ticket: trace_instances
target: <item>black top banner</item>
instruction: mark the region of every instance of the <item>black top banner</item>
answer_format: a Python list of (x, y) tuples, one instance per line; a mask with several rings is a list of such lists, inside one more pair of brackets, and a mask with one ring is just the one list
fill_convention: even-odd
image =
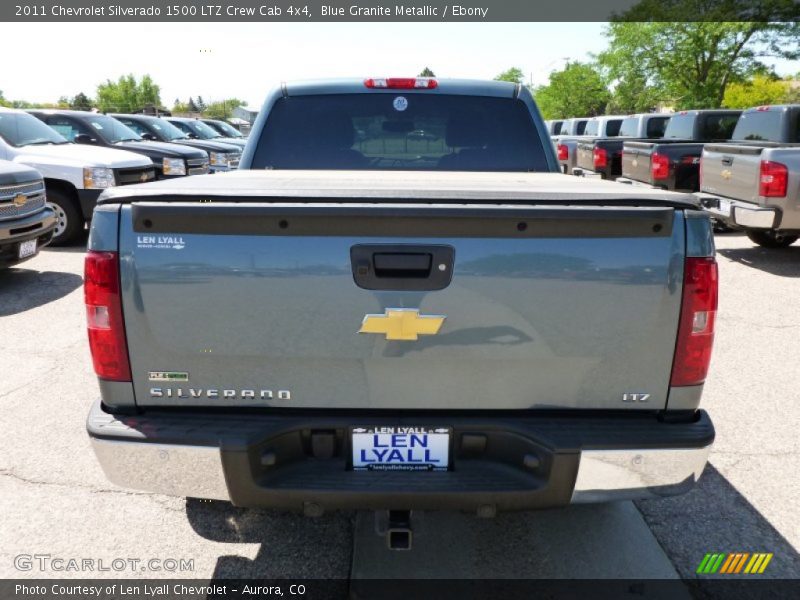
[(640, 21), (767, 21), (799, 22), (800, 0), (461, 0), (457, 2), (430, 0), (280, 0), (108, 0), (4, 0), (0, 5), (0, 22), (84, 22), (103, 21), (128, 22), (441, 22), (577, 22), (623, 20)]

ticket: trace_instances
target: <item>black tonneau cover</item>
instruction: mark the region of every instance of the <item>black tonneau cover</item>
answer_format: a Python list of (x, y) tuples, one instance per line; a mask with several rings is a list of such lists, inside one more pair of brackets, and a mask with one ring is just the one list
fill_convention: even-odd
[(183, 202), (202, 201), (227, 202), (248, 202), (269, 200), (310, 203), (338, 201), (345, 203), (383, 202), (421, 204), (433, 203), (444, 204), (527, 204), (649, 206), (696, 208), (698, 203), (688, 194), (641, 189), (606, 181), (591, 180), (554, 173), (413, 172), (383, 171), (298, 171), (237, 171), (221, 174), (203, 175), (107, 189), (100, 198), (99, 204), (145, 202)]

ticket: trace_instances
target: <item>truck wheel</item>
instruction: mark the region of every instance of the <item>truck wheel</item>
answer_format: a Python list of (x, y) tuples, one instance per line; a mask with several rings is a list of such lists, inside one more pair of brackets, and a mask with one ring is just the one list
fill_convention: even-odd
[(795, 235), (787, 235), (774, 230), (749, 230), (745, 233), (750, 240), (760, 246), (767, 248), (786, 248), (795, 242), (799, 236)]
[(70, 196), (59, 190), (46, 190), (47, 203), (49, 207), (53, 209), (56, 214), (56, 225), (50, 246), (62, 246), (70, 243), (83, 230), (84, 224), (84, 220), (74, 201)]

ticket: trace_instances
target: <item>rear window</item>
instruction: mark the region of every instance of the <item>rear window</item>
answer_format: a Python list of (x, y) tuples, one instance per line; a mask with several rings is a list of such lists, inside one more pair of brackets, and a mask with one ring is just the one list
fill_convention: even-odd
[(585, 127), (584, 134), (588, 136), (595, 136), (599, 135), (600, 125), (600, 121), (593, 119), (587, 122)]
[(378, 93), (298, 96), (279, 99), (272, 108), (255, 151), (252, 168), (289, 169), (445, 170), (458, 171), (549, 171), (545, 153), (528, 109), (522, 101), (502, 98), (413, 93)]
[(694, 122), (697, 117), (691, 114), (687, 114), (685, 115), (677, 115), (673, 116), (665, 130), (664, 137), (671, 139), (692, 139), (693, 137)]
[(654, 117), (647, 120), (646, 135), (649, 138), (662, 138), (664, 134), (669, 121), (670, 121), (671, 117)]
[(773, 111), (768, 110), (743, 113), (739, 119), (733, 134), (733, 140), (740, 141), (768, 141), (777, 142), (782, 141), (781, 120), (781, 111), (775, 110)]
[[(605, 127), (605, 136), (610, 137), (616, 137), (618, 134), (622, 123), (622, 119), (607, 119)], [(591, 136), (598, 136), (602, 134), (601, 128), (602, 120), (600, 119), (593, 119), (588, 121), (585, 128), (584, 135)]]
[(739, 114), (722, 114), (720, 115), (709, 115), (704, 118), (701, 124), (702, 130), (702, 139), (707, 140), (718, 140), (725, 141), (730, 140), (732, 136), (739, 119)]
[(639, 117), (631, 117), (625, 118), (622, 122), (618, 135), (622, 137), (636, 137), (638, 134)]
[(614, 119), (608, 121), (606, 127), (606, 135), (609, 137), (615, 137), (619, 135), (620, 130), (622, 123), (622, 119)]

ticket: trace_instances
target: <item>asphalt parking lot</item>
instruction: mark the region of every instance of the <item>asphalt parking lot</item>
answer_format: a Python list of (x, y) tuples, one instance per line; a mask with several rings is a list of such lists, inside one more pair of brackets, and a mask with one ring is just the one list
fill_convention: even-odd
[[(37, 258), (0, 274), (0, 434), (4, 442), (0, 460), (0, 578), (104, 576), (46, 570), (18, 571), (14, 558), (21, 554), (49, 554), (55, 557), (193, 559), (193, 570), (183, 573), (148, 572), (147, 577), (286, 577), (290, 578), (475, 577), (532, 578), (563, 577), (692, 578), (705, 552), (774, 552), (774, 557), (763, 577), (800, 578), (800, 521), (797, 517), (797, 499), (800, 495), (800, 407), (796, 390), (800, 375), (800, 245), (777, 252), (755, 247), (742, 235), (732, 234), (717, 236), (721, 287), (716, 346), (703, 404), (717, 424), (717, 440), (701, 485), (683, 497), (502, 515), (488, 521), (461, 514), (424, 514), (411, 553), (388, 552), (374, 532), (370, 514), (338, 513), (311, 520), (298, 515), (234, 508), (223, 502), (204, 502), (122, 490), (106, 481), (91, 451), (83, 424), (90, 404), (99, 395), (87, 348), (82, 299), (83, 248), (45, 249)], [(109, 577), (135, 577), (139, 572), (112, 572)]]

